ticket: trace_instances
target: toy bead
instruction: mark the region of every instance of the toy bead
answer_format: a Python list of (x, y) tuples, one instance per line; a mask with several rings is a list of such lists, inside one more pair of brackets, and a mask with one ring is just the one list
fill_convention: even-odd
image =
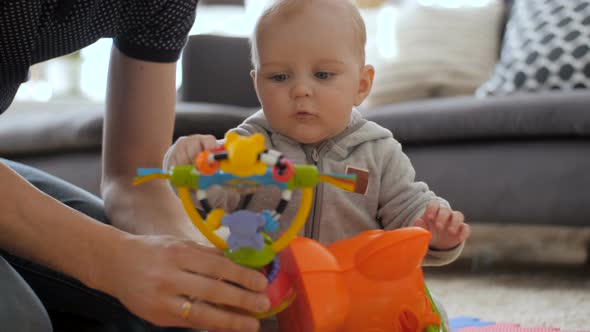
[(217, 162), (210, 163), (209, 160), (210, 151), (201, 151), (195, 159), (195, 164), (200, 173), (204, 175), (211, 175), (215, 173), (219, 166), (219, 163)]
[(260, 213), (263, 218), (265, 219), (264, 230), (271, 233), (276, 231), (279, 225), (277, 221), (272, 217), (272, 213), (267, 210), (265, 210)]
[(273, 169), (272, 175), (274, 180), (278, 182), (283, 183), (289, 181), (294, 174), (295, 174), (295, 170), (293, 165), (290, 161), (286, 159), (282, 159), (281, 161), (283, 165), (283, 167), (281, 170), (278, 166), (274, 166)]

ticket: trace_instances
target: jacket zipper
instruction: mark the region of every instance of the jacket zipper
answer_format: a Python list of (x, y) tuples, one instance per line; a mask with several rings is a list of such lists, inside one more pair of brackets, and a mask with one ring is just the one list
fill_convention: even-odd
[[(310, 223), (310, 232), (309, 237), (313, 239), (318, 240), (319, 234), (319, 229), (316, 225), (316, 217), (321, 215), (321, 209), (320, 198), (323, 191), (323, 183), (318, 183), (314, 191), (314, 198), (312, 211)], [(321, 144), (321, 145), (313, 149), (311, 155), (312, 160), (314, 164), (317, 168), (319, 173), (323, 172), (322, 171), (322, 164), (320, 156), (320, 152), (325, 144)]]

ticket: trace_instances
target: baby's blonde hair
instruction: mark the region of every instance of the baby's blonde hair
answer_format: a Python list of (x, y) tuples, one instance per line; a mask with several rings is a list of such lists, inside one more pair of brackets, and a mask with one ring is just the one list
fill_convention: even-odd
[(275, 16), (282, 16), (287, 19), (300, 13), (309, 5), (320, 2), (336, 1), (342, 3), (346, 9), (350, 12), (354, 31), (360, 57), (363, 64), (365, 60), (366, 30), (364, 21), (357, 7), (353, 4), (351, 0), (274, 0), (271, 5), (266, 8), (258, 19), (253, 32), (250, 38), (251, 56), (252, 65), (256, 69), (259, 63), (259, 57), (257, 47), (257, 40), (263, 23), (267, 20)]

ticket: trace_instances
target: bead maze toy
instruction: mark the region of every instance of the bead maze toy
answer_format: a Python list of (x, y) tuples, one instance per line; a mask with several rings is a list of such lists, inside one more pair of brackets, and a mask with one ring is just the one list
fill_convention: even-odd
[[(354, 191), (355, 175), (322, 174), (314, 165), (295, 165), (277, 151), (265, 149), (264, 138), (260, 133), (246, 137), (230, 132), (223, 147), (201, 152), (195, 159), (195, 165), (179, 165), (168, 170), (156, 169), (139, 169), (134, 185), (155, 179), (167, 179), (176, 189), (186, 212), (195, 226), (209, 241), (235, 263), (262, 271), (270, 282), (265, 293), (271, 301), (271, 309), (265, 313), (248, 313), (258, 318), (278, 315), (281, 331), (291, 332), (314, 331), (394, 331), (399, 332), (412, 331), (444, 331), (438, 312), (425, 286), (420, 263), (427, 250), (430, 234), (423, 229), (413, 228), (391, 231), (374, 230), (325, 246), (313, 240), (296, 236), (306, 222), (312, 204), (314, 187), (322, 181), (348, 191)], [(215, 185), (250, 195), (262, 186), (273, 185), (281, 189), (281, 198), (274, 210), (265, 210), (259, 213), (245, 210), (239, 210), (229, 213), (221, 209), (212, 209), (207, 198), (207, 189)], [(288, 228), (274, 242), (266, 232), (274, 232), (278, 228), (279, 220), (290, 200), (294, 189), (301, 189), (301, 199), (297, 213)], [(193, 203), (190, 191), (196, 191), (196, 197), (206, 215), (204, 221)], [(218, 236), (215, 232), (222, 224), (230, 229), (227, 241)]]

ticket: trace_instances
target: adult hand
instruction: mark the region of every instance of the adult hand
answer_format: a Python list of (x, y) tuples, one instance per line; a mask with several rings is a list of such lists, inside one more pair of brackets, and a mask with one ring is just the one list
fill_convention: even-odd
[(437, 201), (431, 201), (427, 206), (422, 216), (414, 221), (414, 226), (421, 227), (431, 232), (432, 236), (430, 243), (430, 247), (441, 250), (447, 250), (455, 247), (467, 239), (470, 234), (470, 228), (468, 224), (464, 223), (464, 216), (461, 212), (453, 210)]
[[(98, 265), (94, 270), (92, 286), (115, 296), (133, 313), (159, 326), (171, 326), (223, 331), (259, 331), (259, 320), (237, 311), (262, 312), (269, 310), (270, 303), (267, 297), (260, 293), (267, 285), (266, 278), (257, 271), (237, 265), (223, 256), (218, 250), (201, 246), (189, 240), (180, 240), (167, 236), (141, 236), (129, 235), (110, 254), (106, 253), (102, 265)], [(229, 306), (226, 311), (221, 306)]]

